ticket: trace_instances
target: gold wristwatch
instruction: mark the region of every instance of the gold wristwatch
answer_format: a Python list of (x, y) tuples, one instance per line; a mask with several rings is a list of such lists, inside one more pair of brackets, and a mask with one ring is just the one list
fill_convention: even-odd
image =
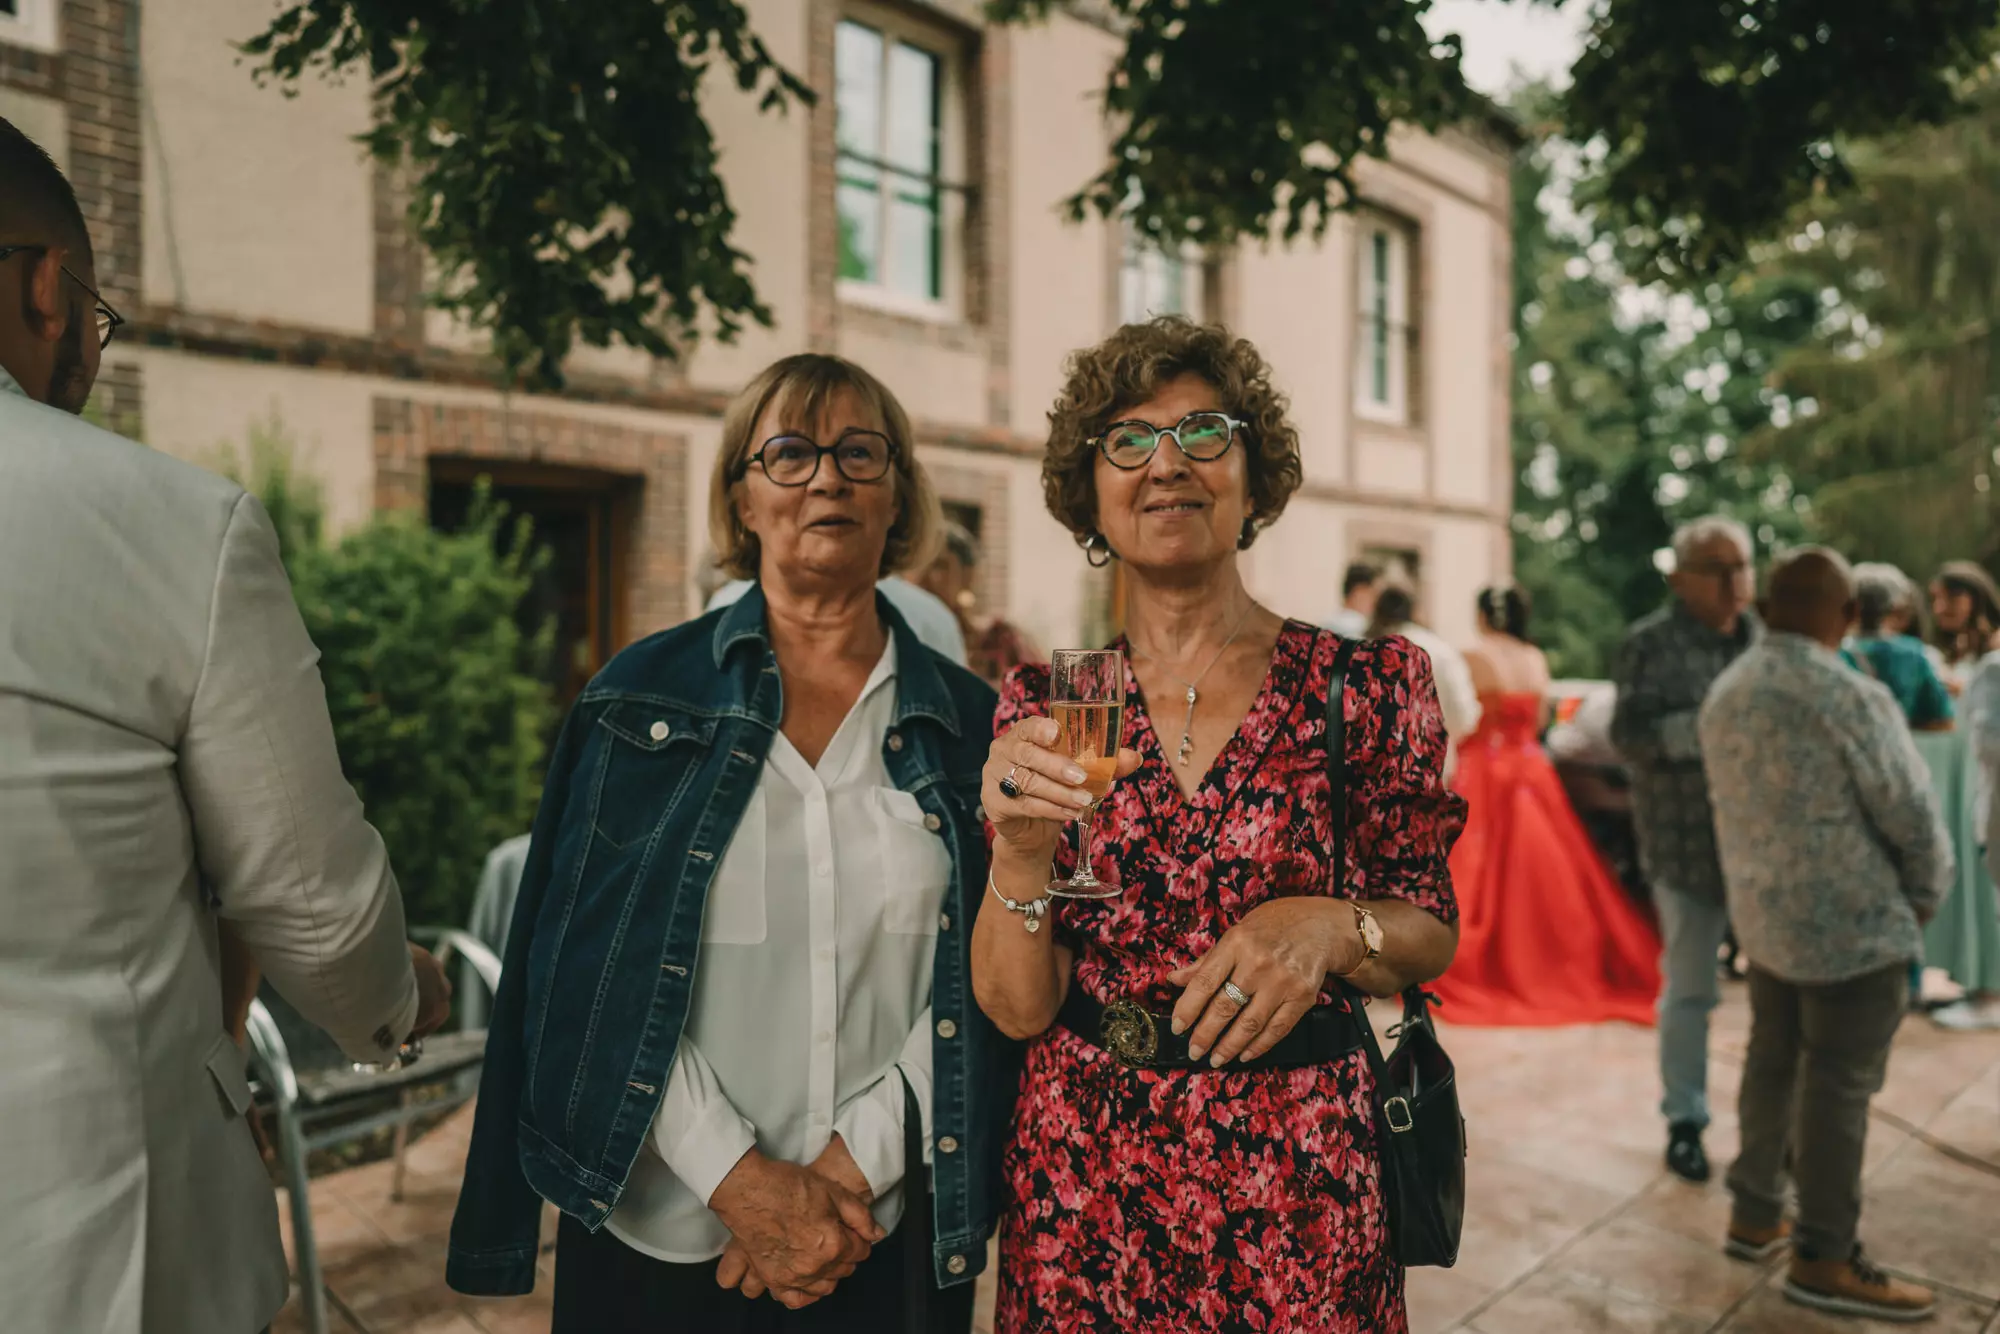
[(1364, 958), (1340, 976), (1349, 977), (1359, 969), (1380, 956), (1384, 939), (1383, 930), (1372, 912), (1357, 903), (1353, 903), (1356, 919), (1357, 930), (1364, 947)]

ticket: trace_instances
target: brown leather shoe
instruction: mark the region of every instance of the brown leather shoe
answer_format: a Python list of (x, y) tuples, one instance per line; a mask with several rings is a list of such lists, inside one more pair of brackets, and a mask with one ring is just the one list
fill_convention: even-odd
[(1793, 1228), (1790, 1222), (1781, 1220), (1776, 1227), (1764, 1229), (1749, 1228), (1732, 1221), (1727, 1234), (1724, 1249), (1726, 1254), (1736, 1259), (1754, 1263), (1762, 1263), (1774, 1258), (1788, 1246)]
[(1894, 1279), (1866, 1261), (1859, 1244), (1845, 1261), (1814, 1260), (1795, 1253), (1784, 1292), (1789, 1301), (1826, 1312), (1900, 1323), (1928, 1320), (1935, 1314), (1935, 1297), (1929, 1290)]

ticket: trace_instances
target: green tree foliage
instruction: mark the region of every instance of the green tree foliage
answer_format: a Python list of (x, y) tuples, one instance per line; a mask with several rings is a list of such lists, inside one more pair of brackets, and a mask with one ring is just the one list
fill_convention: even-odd
[[(1678, 524), (1707, 513), (1726, 512), (1746, 521), (1765, 548), (1795, 540), (1805, 531), (1808, 510), (1781, 467), (1746, 456), (1742, 442), (1770, 419), (1771, 393), (1763, 382), (1778, 355), (1809, 335), (1818, 308), (1815, 287), (1786, 275), (1736, 272), (1685, 294), (1632, 281), (1646, 261), (1593, 210), (1575, 215), (1552, 177), (1559, 161), (1577, 161), (1576, 146), (1550, 136), (1518, 160), (1515, 183), (1516, 328), (1513, 445), (1518, 472), (1515, 520), (1516, 576), (1535, 601), (1535, 629), (1558, 675), (1602, 677), (1625, 624), (1658, 606), (1665, 591), (1657, 559)], [(1544, 95), (1527, 95), (1529, 119), (1548, 105)]]
[(1612, 225), (1629, 230), (1638, 272), (1675, 279), (1712, 277), (1747, 259), (1750, 245), (1771, 235), (1794, 204), (1850, 180), (1841, 140), (1947, 120), (1960, 111), (1960, 83), (1992, 60), (2000, 3), (1988, 0), (1598, 0), (1591, 40), (1576, 64), (1562, 110), (1567, 134), (1577, 142), (1598, 141), (1607, 151), (1593, 189)]
[[(373, 82), (377, 126), (365, 139), (377, 158), (409, 167), (412, 221), (442, 274), (438, 302), (491, 333), (508, 371), (551, 384), (576, 337), (673, 356), (705, 312), (721, 337), (770, 318), (730, 237), (734, 219), (699, 102), (702, 80), (717, 67), (771, 110), (811, 98), (800, 79), (773, 61), (735, 0), (480, 0), (283, 0), (276, 18), (244, 47), (258, 73), (289, 89), (310, 72), (363, 74)], [(1570, 139), (1603, 148), (1598, 206), (1657, 276), (1722, 273), (1812, 190), (1845, 179), (1839, 139), (1942, 120), (1955, 110), (1955, 79), (1990, 57), (2000, 0), (1597, 0), (1592, 35), (1561, 111)], [(1100, 0), (1127, 38), (1104, 91), (1115, 140), (1108, 164), (1069, 201), (1073, 212), (1125, 213), (1154, 241), (1225, 246), (1238, 237), (1316, 231), (1352, 197), (1351, 164), (1361, 155), (1386, 155), (1393, 122), (1433, 128), (1483, 112), (1462, 82), (1456, 38), (1433, 41), (1421, 22), (1431, 0)], [(1057, 0), (988, 0), (995, 20), (1022, 23), (1045, 16)]]
[(524, 637), (515, 615), (534, 573), (524, 533), (498, 555), (503, 511), (489, 502), (461, 533), (436, 533), (408, 515), (382, 515), (333, 546), (310, 549), (294, 558), (295, 591), (309, 631), (323, 654), (322, 668), (344, 768), (387, 843), (412, 923), (461, 924), (467, 919), (483, 859), (494, 846), (530, 827), (539, 796), (544, 746), (554, 707), (534, 666), (550, 652), (550, 630)]
[(246, 448), (219, 450), (218, 466), (258, 496), (272, 517), (306, 628), (321, 654), (321, 671), (343, 769), (386, 842), (412, 924), (461, 925), (467, 920), (483, 859), (494, 846), (530, 827), (540, 793), (545, 743), (555, 708), (537, 668), (551, 650), (552, 626), (524, 634), (516, 614), (541, 562), (522, 518), (510, 534), (504, 508), (482, 495), (465, 530), (447, 536), (406, 515), (384, 514), (332, 545), (323, 542), (323, 493), (318, 481), (297, 464), (296, 444), (275, 415), (251, 428)]
[(491, 333), (507, 370), (545, 385), (559, 384), (561, 363), (578, 337), (597, 347), (621, 342), (665, 358), (706, 309), (723, 341), (771, 317), (748, 276), (749, 259), (730, 243), (736, 216), (716, 171), (716, 146), (699, 104), (700, 84), (715, 66), (770, 110), (811, 98), (803, 83), (773, 60), (735, 0), (595, 0), (563, 4), (539, 0), (297, 0), (243, 47), (259, 74), (290, 90), (308, 73), (364, 75), (372, 86), (377, 125), (363, 139), (377, 160), (410, 169), (412, 227), (444, 277), (433, 302)]
[(1946, 559), (1976, 559), (2000, 571), (2000, 464), (1995, 419), (2000, 412), (2000, 86), (1986, 85), (1978, 95), (1978, 113), (1945, 127), (1919, 130), (1855, 148), (1856, 188), (1807, 210), (1797, 233), (1766, 260), (1766, 270), (1823, 290), (1829, 307), (1812, 340), (1781, 361), (1775, 382), (1781, 393), (1774, 425), (1752, 445), (1759, 457), (1786, 468), (1813, 497), (1819, 535), (1856, 558), (1890, 560), (1922, 579)]

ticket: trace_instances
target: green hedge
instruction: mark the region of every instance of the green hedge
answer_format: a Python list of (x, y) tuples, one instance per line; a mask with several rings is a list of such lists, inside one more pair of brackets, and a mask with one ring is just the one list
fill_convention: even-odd
[(307, 629), (322, 655), (321, 669), (344, 770), (388, 846), (411, 924), (464, 925), (484, 858), (495, 845), (531, 827), (555, 705), (536, 669), (550, 651), (552, 626), (524, 635), (516, 615), (538, 566), (526, 528), (502, 542), (506, 511), (483, 494), (465, 531), (449, 535), (431, 530), (413, 515), (379, 515), (332, 545), (320, 541), (322, 505), (318, 486), (295, 467), (281, 428), (274, 423), (253, 430), (247, 468), (228, 458), (222, 465), (259, 495), (272, 515)]

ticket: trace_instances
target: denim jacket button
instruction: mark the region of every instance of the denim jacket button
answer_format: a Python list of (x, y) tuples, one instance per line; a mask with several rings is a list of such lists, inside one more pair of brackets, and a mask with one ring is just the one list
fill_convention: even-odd
[(927, 831), (935, 833), (939, 831), (942, 823), (939, 817), (932, 813), (926, 813), (923, 823)]
[(948, 1018), (937, 1021), (936, 1030), (939, 1037), (946, 1039), (954, 1038), (957, 1032), (956, 1024)]
[(938, 1151), (948, 1155), (956, 1152), (960, 1146), (957, 1138), (947, 1135), (939, 1139), (936, 1146)]
[(665, 721), (654, 721), (649, 730), (649, 734), (652, 740), (656, 742), (664, 741), (670, 736), (671, 728)]
[(967, 1261), (963, 1255), (954, 1255), (947, 1260), (946, 1267), (949, 1273), (955, 1275), (963, 1274), (967, 1268)]
[(903, 749), (904, 743), (903, 739), (899, 733), (892, 732), (887, 735), (886, 745), (893, 752), (899, 752)]
[(940, 931), (949, 931), (951, 924), (951, 919), (948, 913), (940, 913), (939, 918)]

